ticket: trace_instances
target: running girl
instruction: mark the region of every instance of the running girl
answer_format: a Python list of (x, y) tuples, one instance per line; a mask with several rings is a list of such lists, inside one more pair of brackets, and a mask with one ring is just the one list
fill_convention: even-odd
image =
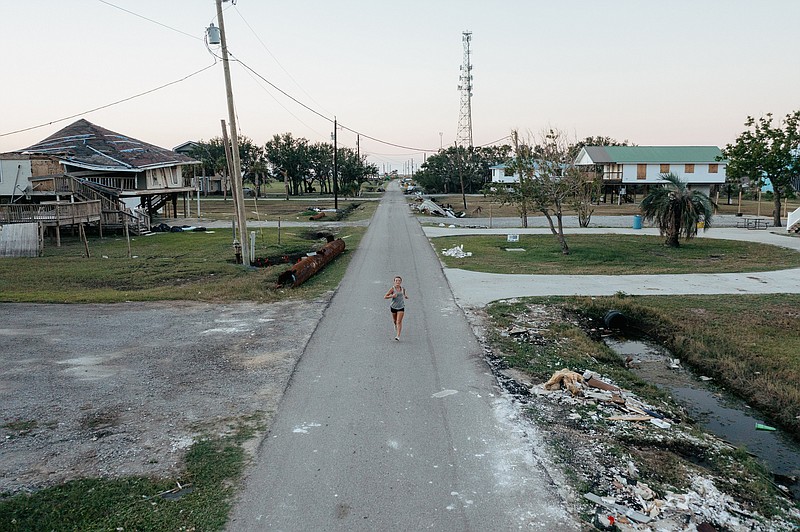
[(393, 281), (393, 285), (383, 298), (392, 300), (390, 308), (391, 313), (396, 332), (395, 340), (399, 341), (402, 330), (402, 325), (405, 307), (405, 300), (408, 298), (406, 290), (401, 286), (402, 280), (401, 276), (396, 276)]

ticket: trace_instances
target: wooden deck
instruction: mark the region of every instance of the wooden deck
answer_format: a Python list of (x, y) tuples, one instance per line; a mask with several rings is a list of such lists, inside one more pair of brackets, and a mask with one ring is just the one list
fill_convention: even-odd
[(86, 223), (101, 222), (101, 202), (97, 200), (83, 202), (71, 202), (61, 201), (36, 204), (12, 204), (0, 205), (0, 224), (26, 223), (39, 222), (46, 226), (56, 226), (60, 227)]

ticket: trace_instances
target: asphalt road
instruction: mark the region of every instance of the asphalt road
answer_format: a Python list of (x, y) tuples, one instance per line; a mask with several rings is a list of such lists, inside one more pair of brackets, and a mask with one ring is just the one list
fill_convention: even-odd
[[(557, 478), (537, 440), (537, 431), (517, 418), (514, 404), (502, 394), (482, 357), (482, 350), (455, 300), (436, 256), (395, 185), (383, 198), (340, 286), (296, 368), (270, 430), (261, 445), (231, 514), (228, 530), (500, 530), (516, 528), (551, 530), (577, 529), (560, 496)], [(395, 274), (402, 275), (408, 296), (402, 341), (396, 343), (387, 302), (383, 298)]]

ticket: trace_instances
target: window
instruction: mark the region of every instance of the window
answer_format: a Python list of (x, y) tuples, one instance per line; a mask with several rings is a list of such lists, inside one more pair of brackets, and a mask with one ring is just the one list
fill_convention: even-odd
[(685, 172), (686, 174), (690, 174), (694, 173), (694, 169), (695, 165), (693, 164), (686, 164), (685, 167)]
[(637, 164), (637, 179), (646, 179), (647, 175), (647, 165), (645, 164)]
[(660, 164), (660, 173), (664, 174), (665, 173), (669, 173), (670, 171), (670, 165), (668, 164)]
[(708, 171), (710, 173), (718, 173), (718, 164), (709, 164)]

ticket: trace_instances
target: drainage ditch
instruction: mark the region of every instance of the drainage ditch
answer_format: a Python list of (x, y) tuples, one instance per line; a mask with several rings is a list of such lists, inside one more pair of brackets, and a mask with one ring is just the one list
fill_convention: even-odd
[(647, 338), (627, 336), (614, 326), (613, 335), (603, 338), (605, 344), (618, 354), (639, 377), (669, 393), (701, 427), (725, 441), (737, 447), (741, 447), (764, 463), (771, 471), (779, 484), (788, 487), (794, 499), (800, 500), (800, 446), (781, 430), (773, 429), (765, 419), (742, 401), (728, 394), (714, 383), (713, 379), (695, 374), (681, 365), (679, 360), (673, 358), (669, 350)]

